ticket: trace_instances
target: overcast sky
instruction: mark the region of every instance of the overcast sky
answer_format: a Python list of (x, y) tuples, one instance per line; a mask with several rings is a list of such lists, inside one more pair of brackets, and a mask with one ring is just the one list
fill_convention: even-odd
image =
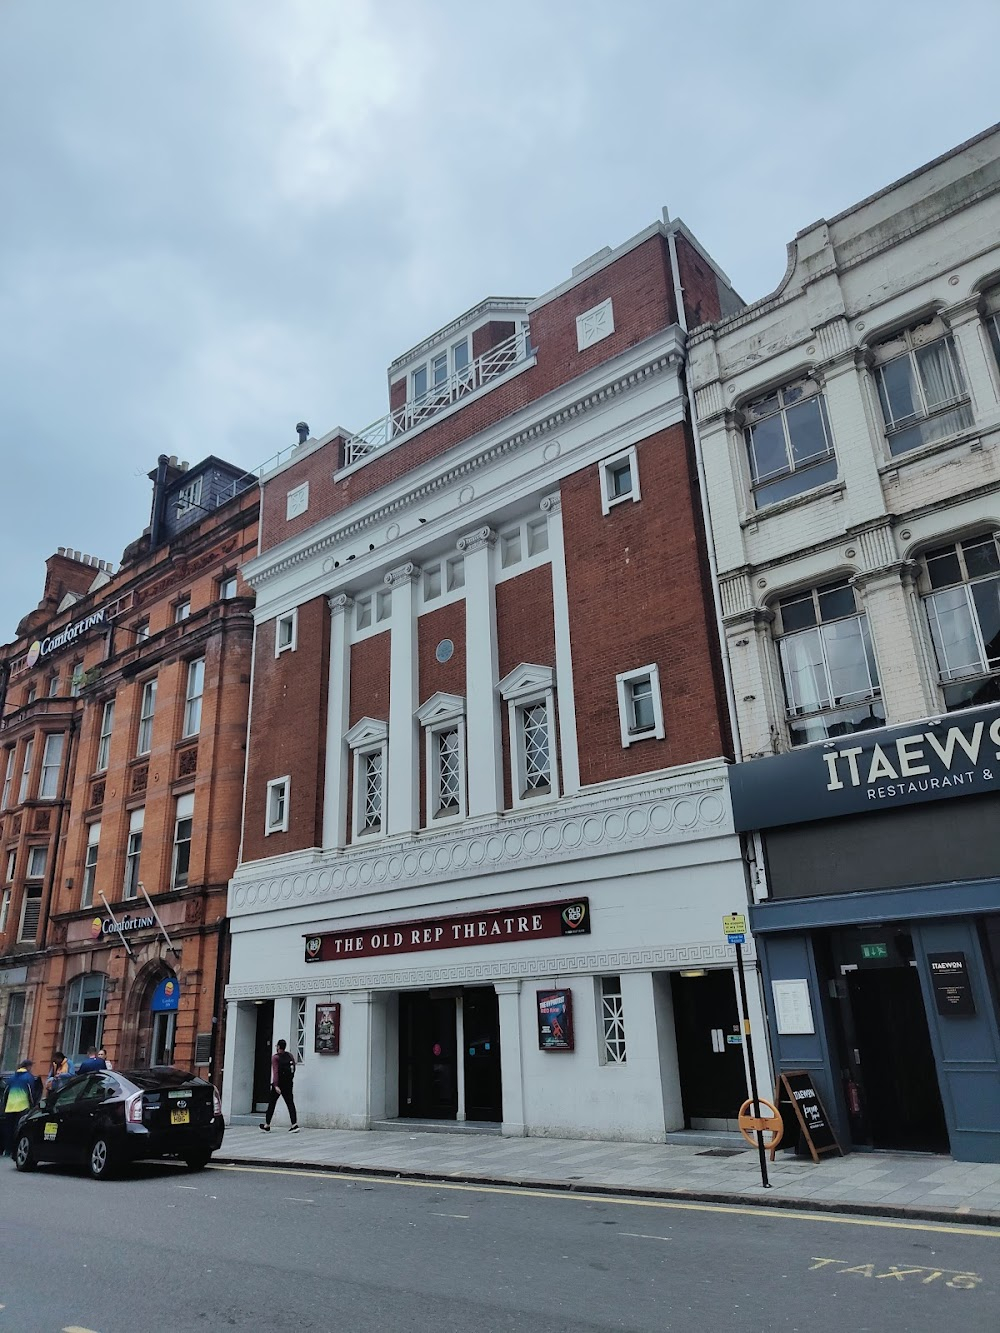
[(294, 440), (300, 418), (319, 436), (336, 424), (358, 429), (387, 411), (385, 369), (396, 355), (486, 295), (539, 295), (569, 276), (572, 266), (605, 244), (617, 245), (658, 218), (664, 204), (690, 226), (749, 301), (772, 291), (785, 271), (785, 244), (809, 222), (831, 215), (985, 128), (998, 118), (996, 82), (975, 55), (1000, 47), (1000, 6), (993, 0), (844, 0), (838, 5), (654, 0), (174, 0), (0, 0), (0, 643), (41, 597), (45, 558), (63, 544), (115, 561), (149, 521), (150, 471), (161, 451), (195, 462), (211, 452), (251, 469)]

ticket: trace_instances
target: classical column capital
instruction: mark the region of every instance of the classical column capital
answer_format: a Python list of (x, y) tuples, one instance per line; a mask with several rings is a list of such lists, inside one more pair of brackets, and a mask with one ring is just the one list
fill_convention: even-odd
[(484, 526), (459, 538), (457, 542), (457, 549), (464, 555), (495, 545), (497, 538), (496, 532), (488, 526)]
[(384, 576), (384, 583), (390, 587), (394, 587), (417, 581), (420, 577), (421, 571), (414, 562), (410, 561), (388, 572)]
[(348, 612), (353, 605), (353, 599), (348, 595), (342, 593), (328, 597), (328, 604), (332, 615), (343, 614)]
[(542, 498), (540, 502), (540, 507), (543, 512), (547, 514), (557, 513), (561, 511), (561, 492), (554, 492)]

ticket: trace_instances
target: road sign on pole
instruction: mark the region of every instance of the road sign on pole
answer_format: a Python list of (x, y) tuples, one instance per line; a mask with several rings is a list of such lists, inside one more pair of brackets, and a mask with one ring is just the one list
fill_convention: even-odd
[(756, 1137), (763, 1188), (770, 1188), (766, 1164), (762, 1108), (758, 1094), (750, 1023), (748, 1015), (748, 1006), (742, 948), (746, 941), (746, 915), (741, 913), (733, 913), (723, 917), (723, 929), (729, 943), (735, 945), (739, 988), (743, 1015), (743, 1032), (745, 1038), (751, 1097), (750, 1103), (744, 1105), (743, 1111), (749, 1110), (757, 1127), (753, 1131)]

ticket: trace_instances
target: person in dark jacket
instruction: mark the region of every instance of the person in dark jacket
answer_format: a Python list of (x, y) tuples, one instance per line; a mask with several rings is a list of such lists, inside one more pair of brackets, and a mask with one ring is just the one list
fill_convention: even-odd
[(270, 1132), (271, 1124), (279, 1096), (283, 1097), (289, 1112), (291, 1121), (290, 1132), (295, 1133), (299, 1132), (293, 1093), (293, 1081), (296, 1064), (294, 1057), (287, 1050), (287, 1043), (282, 1038), (276, 1042), (276, 1049), (271, 1059), (271, 1092), (265, 1121), (260, 1123), (259, 1128), (266, 1132)]
[(41, 1082), (32, 1072), (33, 1061), (27, 1057), (21, 1061), (13, 1075), (8, 1079), (4, 1093), (2, 1125), (2, 1155), (12, 1155), (17, 1124), (23, 1114), (37, 1103), (41, 1094)]
[(88, 1050), (86, 1058), (80, 1062), (76, 1072), (78, 1073), (99, 1072), (107, 1069), (107, 1061), (100, 1057), (96, 1047), (91, 1046)]

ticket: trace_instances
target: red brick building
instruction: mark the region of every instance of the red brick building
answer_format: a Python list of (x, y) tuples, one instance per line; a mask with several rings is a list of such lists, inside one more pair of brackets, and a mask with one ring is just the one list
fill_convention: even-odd
[(397, 1117), (493, 1121), (510, 1134), (547, 1132), (648, 1139), (734, 1117), (745, 1085), (735, 986), (720, 919), (747, 895), (726, 789), (727, 715), (683, 372), (686, 326), (740, 307), (723, 275), (682, 224), (656, 224), (614, 251), (599, 252), (542, 299), (487, 299), (403, 355), (389, 368), (389, 414), (357, 434), (342, 429), (305, 442), (261, 482), (261, 554), (243, 571), (258, 597), (242, 862), (232, 883), (227, 1110), (249, 1114), (266, 1092), (268, 1042), (284, 1035), (304, 1062), (296, 1093), (306, 1123), (366, 1126)]
[(253, 597), (236, 571), (256, 549), (259, 498), (255, 479), (213, 457), (191, 469), (163, 456), (154, 472), (151, 526), (125, 551), (120, 568), (64, 548), (48, 560), (42, 600), (18, 625), (18, 639), (0, 651), (0, 1066), (8, 1069), (29, 1052), (40, 1072), (56, 1047), (78, 1060), (90, 1044), (105, 1044), (115, 1064), (173, 1063), (221, 1077), (221, 995), (227, 961), (226, 888), (237, 859), (249, 690)]

